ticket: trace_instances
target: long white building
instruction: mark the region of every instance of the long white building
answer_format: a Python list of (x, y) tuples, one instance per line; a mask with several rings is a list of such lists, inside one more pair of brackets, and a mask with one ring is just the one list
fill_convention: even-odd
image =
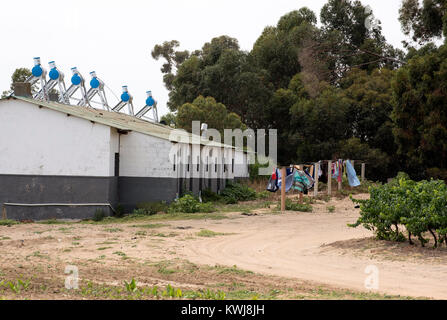
[(150, 122), (121, 113), (49, 102), (14, 96), (0, 101), (0, 204), (4, 219), (27, 219), (72, 218), (81, 219), (91, 217), (99, 207), (110, 214), (119, 203), (129, 213), (139, 202), (170, 201), (188, 191), (195, 193), (208, 188), (216, 192), (223, 189), (228, 180), (248, 178), (248, 158), (246, 152), (221, 144), (207, 141), (197, 136), (175, 130), (167, 126)]

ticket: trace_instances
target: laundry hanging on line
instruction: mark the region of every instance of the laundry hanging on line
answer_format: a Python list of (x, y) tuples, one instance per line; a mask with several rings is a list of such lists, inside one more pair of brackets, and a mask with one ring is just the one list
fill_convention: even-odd
[(354, 167), (350, 161), (348, 160), (349, 161), (345, 161), (347, 175), (349, 184), (351, 187), (355, 187), (360, 186), (361, 183), (360, 182), (356, 174)]
[[(266, 190), (272, 192), (276, 192), (281, 189), (282, 183), (281, 170), (277, 169), (276, 168), (269, 180)], [(289, 192), (292, 187), (295, 170), (294, 168), (287, 168), (286, 171), (285, 186), (286, 184), (286, 192)]]

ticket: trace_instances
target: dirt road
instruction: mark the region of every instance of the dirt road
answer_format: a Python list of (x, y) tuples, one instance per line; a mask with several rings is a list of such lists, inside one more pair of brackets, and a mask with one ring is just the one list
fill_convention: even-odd
[[(344, 240), (359, 239), (372, 236), (370, 232), (362, 228), (356, 229), (348, 228), (346, 223), (353, 223), (358, 215), (358, 210), (353, 209), (353, 203), (348, 199), (334, 203), (337, 212), (328, 213), (325, 205), (315, 206), (315, 213), (288, 213), (284, 215), (266, 215), (228, 221), (223, 224), (207, 223), (204, 227), (220, 232), (233, 232), (235, 235), (197, 241), (183, 247), (181, 253), (191, 261), (204, 264), (236, 265), (241, 268), (267, 274), (305, 279), (353, 289), (365, 290), (366, 267), (370, 265), (377, 266), (379, 273), (379, 292), (416, 297), (420, 296), (447, 299), (447, 268), (445, 251), (438, 253), (439, 259), (427, 259), (425, 252), (430, 254), (431, 249), (407, 248), (394, 257), (387, 256), (389, 248), (375, 248), (375, 241), (359, 241), (357, 245), (344, 250), (341, 246)], [(368, 244), (372, 244), (373, 248), (367, 248)], [(339, 244), (325, 246), (335, 242)]]
[[(272, 213), (268, 208), (251, 211), (257, 216), (244, 216), (240, 212), (227, 214), (228, 218), (223, 220), (197, 219), (177, 221), (132, 221), (124, 223), (102, 224), (69, 224), (65, 225), (27, 224), (0, 228), (0, 269), (20, 272), (20, 268), (32, 267), (37, 275), (42, 265), (56, 264), (62, 267), (67, 263), (82, 266), (82, 273), (110, 275), (109, 267), (123, 266), (123, 272), (133, 269), (123, 279), (130, 279), (134, 273), (143, 276), (147, 271), (147, 266), (156, 263), (174, 261), (189, 261), (197, 265), (211, 265), (232, 266), (262, 274), (310, 281), (335, 287), (365, 291), (366, 267), (377, 266), (379, 290), (372, 292), (405, 296), (447, 299), (447, 251), (446, 247), (436, 250), (371, 240), (372, 233), (362, 228), (349, 228), (346, 224), (355, 222), (360, 212), (349, 199), (316, 203), (312, 213), (289, 212), (285, 214)], [(327, 206), (336, 206), (333, 213), (328, 212)]]

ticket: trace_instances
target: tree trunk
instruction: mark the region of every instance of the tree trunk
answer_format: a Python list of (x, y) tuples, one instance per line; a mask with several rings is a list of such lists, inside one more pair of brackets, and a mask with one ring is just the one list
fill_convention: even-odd
[(429, 232), (431, 233), (433, 237), (435, 242), (434, 247), (435, 248), (437, 248), (438, 244), (437, 238), (435, 234), (431, 228), (428, 228)]
[(410, 245), (414, 245), (414, 242), (412, 240), (411, 236), (412, 236), (411, 232), (408, 232), (409, 238), (409, 243)]

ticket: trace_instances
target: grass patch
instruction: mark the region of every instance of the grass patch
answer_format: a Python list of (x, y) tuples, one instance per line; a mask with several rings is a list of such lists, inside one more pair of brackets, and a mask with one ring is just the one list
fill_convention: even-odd
[(48, 219), (50, 220), (45, 220), (37, 222), (38, 224), (53, 225), (70, 224), (73, 222), (69, 222), (55, 219)]
[(202, 237), (213, 237), (223, 235), (225, 235), (225, 233), (221, 233), (212, 231), (211, 230), (203, 229), (195, 235)]
[(137, 225), (133, 225), (130, 227), (143, 228), (152, 229), (166, 227), (170, 226), (167, 224), (162, 224), (158, 223), (160, 224), (149, 224)]
[(99, 247), (101, 248), (97, 248), (97, 250), (101, 251), (106, 250), (111, 248), (113, 247)]
[(9, 227), (13, 225), (19, 224), (19, 222), (18, 221), (6, 219), (7, 220), (0, 220), (0, 226), (5, 226)]
[(216, 266), (211, 268), (216, 271), (217, 271), (218, 274), (232, 274), (243, 275), (254, 274), (254, 272), (240, 269), (235, 265), (232, 267), (228, 267), (216, 265)]
[(120, 232), (124, 231), (122, 229), (118, 228), (108, 228), (104, 229), (104, 231), (112, 233)]

